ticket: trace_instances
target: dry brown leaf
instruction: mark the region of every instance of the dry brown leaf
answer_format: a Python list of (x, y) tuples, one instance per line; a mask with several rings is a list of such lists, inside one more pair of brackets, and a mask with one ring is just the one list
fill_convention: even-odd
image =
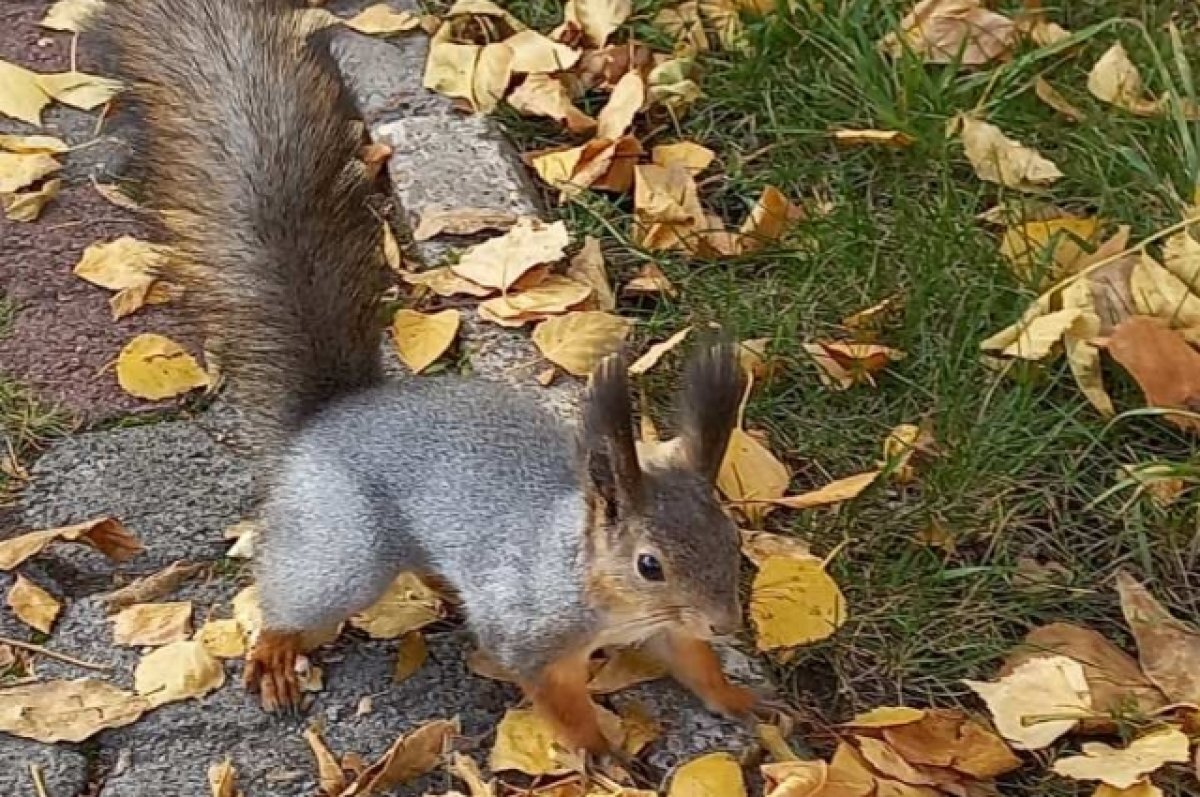
[(917, 786), (937, 786), (936, 780), (922, 773), (914, 767), (886, 742), (875, 738), (864, 736), (856, 736), (860, 755), (880, 774), (907, 784)]
[(346, 787), (345, 774), (336, 758), (329, 749), (315, 727), (309, 727), (303, 732), (303, 736), (310, 748), (316, 761), (318, 780), (318, 785), (324, 795), (335, 797), (342, 794)]
[(596, 309), (608, 312), (616, 308), (616, 300), (610, 284), (599, 241), (591, 236), (586, 236), (579, 252), (570, 261), (566, 276), (576, 281), (591, 287)]
[[(1129, 372), (1142, 390), (1148, 406), (1195, 411), (1200, 410), (1200, 353), (1191, 347), (1180, 332), (1168, 328), (1159, 320), (1143, 316), (1133, 316), (1117, 326), (1108, 340), (1107, 350), (1112, 357)], [(1166, 420), (1185, 430), (1200, 431), (1200, 420), (1175, 413), (1164, 415)]]
[(537, 265), (555, 262), (562, 258), (569, 239), (564, 222), (544, 223), (535, 218), (520, 218), (508, 232), (477, 245), (464, 252), (458, 263), (451, 266), (454, 273), (483, 287), (507, 290), (522, 276)]
[(150, 603), (168, 595), (180, 586), (183, 582), (204, 570), (204, 565), (188, 563), (180, 560), (153, 574), (139, 578), (128, 584), (103, 596), (106, 610), (110, 613), (115, 612), (137, 603)]
[(509, 709), (496, 727), (496, 740), (489, 757), (488, 767), (494, 772), (510, 770), (520, 771), (533, 776), (563, 774), (570, 769), (558, 760), (555, 751), (556, 736), (553, 726), (540, 715), (529, 709)]
[(158, 646), (186, 639), (191, 635), (191, 620), (193, 608), (191, 602), (168, 602), (164, 603), (136, 603), (123, 610), (112, 618), (114, 643), (119, 645), (136, 646)]
[(755, 566), (760, 566), (765, 559), (774, 556), (788, 556), (802, 558), (813, 558), (809, 544), (802, 539), (761, 531), (740, 529), (741, 551)]
[(61, 179), (53, 179), (45, 182), (38, 188), (13, 194), (0, 194), (0, 204), (3, 208), (6, 218), (12, 221), (27, 223), (36, 221), (48, 203), (59, 195), (63, 182)]
[(901, 22), (900, 31), (888, 34), (880, 43), (884, 51), (898, 58), (908, 49), (928, 63), (960, 63), (971, 66), (983, 65), (1010, 56), (1016, 41), (1016, 30), (1012, 20), (990, 10), (979, 0), (921, 0)]
[(1035, 191), (1054, 182), (1063, 176), (1057, 166), (1034, 150), (1008, 137), (995, 125), (964, 115), (960, 118), (962, 140), (966, 155), (980, 179), (1024, 191)]
[(378, 639), (390, 639), (399, 637), (437, 621), (443, 617), (443, 604), (439, 595), (413, 573), (403, 572), (396, 578), (382, 597), (369, 608), (353, 616), (349, 621), (352, 626), (366, 632), (372, 637)]
[(793, 221), (799, 217), (801, 213), (778, 189), (768, 185), (763, 191), (757, 203), (741, 227), (739, 241), (739, 253), (754, 251), (765, 244), (778, 241)]
[(118, 356), (116, 366), (117, 380), (122, 389), (133, 396), (153, 401), (163, 400), (181, 395), (196, 389), (210, 386), (210, 377), (191, 355), (175, 342), (161, 335), (146, 333), (137, 336), (127, 343)]
[(914, 143), (913, 137), (901, 131), (891, 130), (861, 129), (839, 129), (832, 133), (834, 141), (839, 144), (849, 146), (881, 146), (898, 149), (907, 148)]
[(661, 360), (663, 356), (681, 343), (691, 331), (692, 327), (688, 326), (680, 330), (661, 342), (653, 345), (642, 355), (629, 366), (629, 373), (633, 375), (642, 375), (651, 369)]
[(1139, 72), (1120, 43), (1116, 43), (1096, 62), (1089, 74), (1087, 84), (1088, 90), (1099, 99), (1140, 116), (1153, 116), (1161, 113), (1164, 109), (1163, 102), (1147, 99), (1144, 95), (1143, 82)]
[(1084, 670), (1079, 662), (1063, 656), (1048, 656), (1027, 661), (996, 682), (963, 681), (966, 685), (978, 694), (988, 706), (999, 732), (1016, 748), (1022, 750), (1041, 750), (1075, 728), (1081, 719), (1092, 714), (1092, 701)]
[(1177, 728), (1170, 727), (1143, 736), (1133, 741), (1127, 748), (1119, 749), (1103, 743), (1085, 743), (1082, 747), (1083, 755), (1057, 759), (1052, 768), (1056, 774), (1078, 780), (1097, 780), (1119, 789), (1129, 788), (1141, 781), (1144, 776), (1156, 771), (1168, 763), (1185, 763), (1189, 761), (1189, 751), (1190, 743), (1188, 737)]
[(39, 24), (43, 27), (55, 30), (79, 33), (84, 32), (89, 21), (95, 13), (104, 8), (104, 0), (57, 0), (50, 8)]
[(982, 780), (994, 778), (1019, 768), (1022, 762), (1000, 738), (987, 729), (970, 719), (961, 711), (932, 709), (916, 722), (888, 727), (883, 730), (884, 739), (910, 764), (927, 767), (950, 767), (968, 776)]
[(241, 658), (246, 654), (245, 633), (236, 619), (214, 619), (206, 622), (195, 635), (195, 639), (201, 643), (212, 656), (219, 658)]
[(1118, 573), (1117, 586), (1124, 615), (1138, 646), (1139, 658), (1143, 672), (1173, 702), (1200, 704), (1200, 669), (1195, 665), (1200, 659), (1200, 631), (1172, 616), (1150, 592), (1126, 571)]
[(819, 342), (812, 344), (804, 344), (803, 348), (818, 367), (818, 376), (823, 385), (839, 390), (844, 390), (861, 383), (875, 384), (873, 374), (886, 368), (891, 362), (905, 358), (904, 352), (877, 344), (841, 342)]
[(50, 634), (54, 622), (62, 608), (62, 604), (48, 592), (18, 573), (15, 580), (6, 597), (6, 602), (18, 619), (33, 628), (45, 634)]
[(393, 683), (401, 682), (412, 676), (424, 663), (428, 654), (424, 636), (418, 631), (410, 631), (403, 636), (397, 649), (397, 657), (393, 669)]
[(432, 314), (426, 314), (407, 309), (399, 309), (394, 313), (392, 328), (392, 339), (400, 359), (415, 373), (419, 374), (441, 357), (454, 344), (460, 324), (460, 315), (458, 310), (451, 308)]
[(479, 309), (481, 316), (506, 326), (519, 326), (530, 321), (541, 320), (548, 316), (562, 314), (586, 301), (592, 293), (591, 287), (564, 276), (551, 274), (531, 289), (490, 299), (480, 304)]
[(780, 365), (780, 361), (778, 357), (768, 354), (768, 349), (773, 341), (769, 338), (743, 339), (738, 345), (738, 356), (741, 367), (755, 379), (768, 379), (776, 373)]
[(409, 11), (398, 11), (386, 3), (378, 3), (365, 9), (354, 17), (344, 22), (346, 26), (363, 34), (388, 36), (414, 30), (420, 26), (420, 17)]
[(869, 471), (836, 480), (816, 490), (793, 496), (783, 496), (770, 500), (773, 505), (794, 509), (807, 509), (851, 500), (860, 494), (878, 478), (880, 471)]
[(459, 721), (455, 719), (431, 721), (398, 738), (380, 760), (373, 764), (361, 773), (342, 795), (346, 797), (383, 794), (436, 768), (448, 749), (452, 739), (460, 733)]
[(75, 71), (37, 75), (37, 83), (45, 93), (58, 102), (86, 111), (92, 110), (108, 102), (122, 87), (119, 81)]
[(625, 340), (632, 326), (632, 321), (608, 313), (596, 311), (577, 311), (549, 319), (539, 324), (532, 333), (532, 340), (544, 357), (567, 372), (576, 376), (587, 377), (604, 357), (617, 351)]
[(828, 574), (819, 559), (784, 556), (771, 556), (764, 561), (753, 581), (749, 611), (756, 633), (756, 646), (763, 651), (792, 647), (826, 639), (844, 623), (847, 616), (846, 601), (838, 585)]
[(658, 296), (663, 295), (673, 298), (677, 297), (678, 291), (658, 265), (652, 263), (646, 263), (622, 288), (622, 294), (637, 296)]
[(135, 690), (154, 708), (171, 702), (200, 697), (221, 687), (226, 680), (223, 665), (198, 641), (188, 640), (170, 643), (143, 656), (135, 668), (134, 675)]
[(614, 141), (622, 137), (632, 124), (635, 116), (646, 101), (646, 86), (640, 74), (631, 71), (623, 76), (615, 86), (607, 103), (597, 116), (596, 138)]
[(140, 542), (117, 520), (106, 516), (77, 524), (32, 532), (0, 542), (0, 570), (9, 571), (41, 551), (53, 541), (62, 540), (90, 545), (117, 562), (124, 562), (145, 549)]
[(207, 775), (212, 797), (242, 797), (242, 793), (236, 787), (236, 773), (230, 759), (226, 758), (225, 760), (209, 767)]
[(742, 770), (736, 759), (728, 753), (718, 752), (703, 755), (686, 762), (677, 768), (672, 777), (667, 793), (667, 797), (709, 797), (716, 794), (722, 797), (746, 797), (747, 793)]
[(560, 43), (534, 30), (519, 31), (503, 42), (514, 52), (511, 67), (513, 74), (541, 74), (558, 72), (568, 70), (576, 64), (581, 54), (579, 50)]
[(41, 127), (41, 111), (52, 100), (39, 83), (37, 73), (0, 59), (0, 115), (8, 116), (34, 126)]
[(1085, 118), (1085, 114), (1062, 95), (1055, 87), (1039, 75), (1035, 80), (1034, 87), (1036, 96), (1053, 109), (1071, 121), (1080, 123)]
[(82, 742), (103, 729), (123, 727), (134, 722), (150, 707), (145, 699), (135, 694), (123, 691), (110, 683), (91, 678), (84, 678), (69, 681), (61, 680), (47, 681), (7, 688), (3, 692), (4, 700), (0, 702), (0, 731), (45, 743), (68, 742)]
[(425, 287), (440, 296), (447, 297), (462, 295), (478, 297), (485, 297), (494, 293), (495, 289), (483, 287), (454, 273), (452, 269), (447, 266), (420, 272), (404, 272), (401, 276), (404, 281), (408, 283)]
[(567, 0), (564, 10), (564, 25), (575, 25), (583, 35), (584, 43), (594, 48), (603, 47), (609, 38), (629, 17), (632, 11), (632, 0)]
[(536, 74), (530, 76), (506, 98), (507, 103), (522, 114), (551, 118), (565, 125), (570, 132), (578, 134), (590, 132), (596, 128), (597, 121), (576, 107), (562, 79), (551, 75)]
[(61, 164), (51, 155), (39, 153), (0, 152), (0, 194), (12, 194), (25, 188), (61, 168)]
[(659, 679), (668, 675), (665, 666), (657, 659), (636, 648), (619, 648), (612, 653), (603, 664), (592, 676), (588, 684), (589, 691), (594, 694), (609, 694), (626, 689), (634, 685)]
[(467, 784), (471, 797), (496, 797), (494, 780), (484, 781), (478, 766), (472, 758), (459, 752), (452, 752), (450, 763), (447, 768), (453, 775)]
[(442, 234), (453, 235), (470, 235), (486, 230), (506, 230), (516, 223), (518, 217), (511, 213), (487, 208), (425, 206), (421, 212), (412, 238), (417, 241), (425, 241)]
[(762, 503), (782, 498), (790, 481), (790, 473), (785, 465), (775, 457), (765, 445), (741, 428), (735, 428), (732, 434), (717, 477), (717, 487), (728, 500), (738, 502), (738, 508), (757, 524), (770, 508)]
[(916, 480), (916, 468), (912, 461), (915, 456), (920, 460), (937, 456), (940, 451), (930, 429), (924, 424), (900, 424), (891, 430), (882, 445), (883, 461), (879, 465), (881, 469), (890, 469), (892, 480), (900, 484), (910, 484)]

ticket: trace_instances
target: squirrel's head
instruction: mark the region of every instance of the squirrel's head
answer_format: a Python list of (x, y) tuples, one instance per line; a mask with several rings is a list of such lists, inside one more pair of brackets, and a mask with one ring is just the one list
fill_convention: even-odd
[(669, 626), (683, 627), (692, 635), (704, 638), (731, 633), (740, 627), (742, 620), (738, 591), (740, 553), (737, 528), (718, 503), (713, 487), (735, 423), (745, 380), (732, 344), (700, 346), (690, 359), (680, 397), (679, 435), (650, 455), (640, 459), (634, 437), (626, 363), (618, 354), (604, 360), (592, 375), (580, 437), (581, 476), (589, 502), (589, 599), (617, 625), (612, 634), (633, 643)]

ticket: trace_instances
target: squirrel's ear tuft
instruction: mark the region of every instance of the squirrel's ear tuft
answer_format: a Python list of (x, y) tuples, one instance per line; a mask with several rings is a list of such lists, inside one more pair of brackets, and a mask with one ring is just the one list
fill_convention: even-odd
[(602, 497), (608, 505), (620, 513), (632, 513), (641, 510), (643, 501), (642, 476), (634, 439), (626, 364), (623, 356), (615, 354), (604, 359), (592, 374), (585, 402), (580, 443), (583, 469), (589, 488)]
[(737, 420), (739, 407), (746, 384), (746, 377), (738, 360), (736, 344), (724, 340), (699, 346), (694, 352), (688, 364), (680, 397), (680, 434), (682, 463), (711, 483), (715, 481)]

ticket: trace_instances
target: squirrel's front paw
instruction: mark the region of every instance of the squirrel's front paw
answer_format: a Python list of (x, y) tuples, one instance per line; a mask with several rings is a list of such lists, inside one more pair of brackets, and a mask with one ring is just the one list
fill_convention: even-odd
[(296, 670), (297, 660), (300, 654), (300, 635), (292, 633), (263, 630), (247, 658), (244, 680), (247, 690), (259, 694), (264, 710), (272, 713), (281, 710), (294, 711), (299, 707), (301, 692), (299, 680)]
[(739, 685), (725, 683), (719, 691), (709, 693), (705, 697), (710, 709), (731, 718), (744, 720), (753, 717), (761, 701), (760, 695), (753, 690)]

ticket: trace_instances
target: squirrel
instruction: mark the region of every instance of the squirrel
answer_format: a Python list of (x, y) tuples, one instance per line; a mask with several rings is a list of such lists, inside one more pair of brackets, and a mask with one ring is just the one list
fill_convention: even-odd
[(516, 678), (533, 707), (554, 723), (564, 745), (591, 753), (611, 752), (588, 694), (589, 659), (598, 649), (642, 644), (712, 710), (745, 720), (764, 705), (757, 691), (728, 682), (711, 642), (740, 628), (738, 531), (715, 497), (715, 479), (736, 422), (746, 378), (730, 342), (701, 345), (689, 359), (680, 398), (679, 433), (663, 456), (638, 460), (626, 366), (620, 354), (603, 359), (591, 376), (578, 424), (568, 424), (512, 387), (460, 375), (385, 382), (381, 363), (383, 268), (380, 222), (369, 208), (372, 184), (356, 155), (364, 130), (327, 47), (308, 33), (291, 0), (110, 0), (97, 24), (142, 132), (135, 156), (146, 174), (147, 207), (160, 212), (176, 254), (165, 274), (182, 285), (207, 334), (221, 343), (221, 366), (266, 453), (258, 466), (266, 486), (253, 560), (264, 622), (247, 657), (244, 681), (268, 711), (297, 708), (300, 696), (296, 667), (306, 633), (331, 628), (374, 603), (402, 570), (426, 574), (452, 588), (480, 645)]

